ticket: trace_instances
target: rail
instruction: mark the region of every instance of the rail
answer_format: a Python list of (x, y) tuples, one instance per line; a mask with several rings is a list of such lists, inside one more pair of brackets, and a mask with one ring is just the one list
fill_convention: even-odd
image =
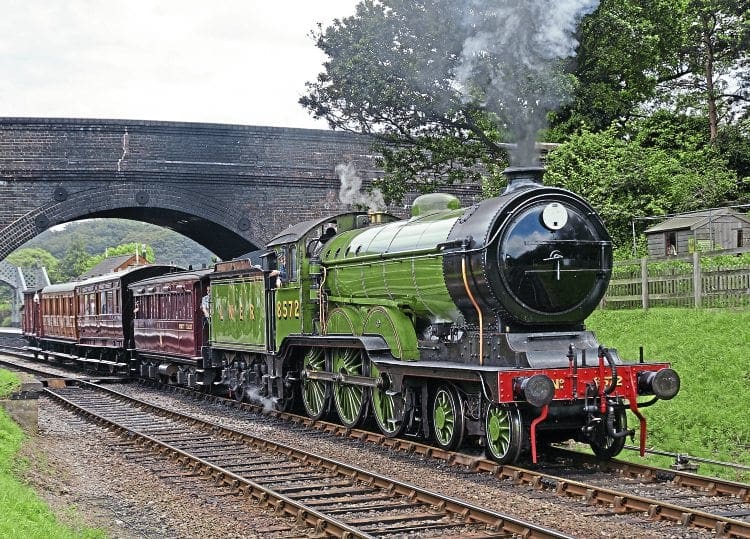
[(301, 449), (139, 400), (112, 389), (79, 381), (78, 386), (45, 390), (48, 395), (79, 414), (163, 455), (168, 455), (189, 468), (200, 471), (208, 478), (281, 513), (295, 517), (325, 536), (346, 538), (388, 536), (433, 530), (448, 533), (474, 527), (482, 536), (572, 539), (566, 534), (400, 481)]

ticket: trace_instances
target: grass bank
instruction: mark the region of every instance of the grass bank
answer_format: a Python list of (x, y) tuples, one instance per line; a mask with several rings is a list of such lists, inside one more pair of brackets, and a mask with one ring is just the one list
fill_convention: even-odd
[[(587, 327), (594, 331), (605, 346), (616, 348), (623, 359), (636, 360), (643, 345), (646, 360), (671, 362), (682, 381), (680, 393), (671, 401), (661, 402), (643, 410), (649, 425), (648, 447), (722, 461), (729, 461), (750, 465), (750, 310), (710, 309), (665, 309), (597, 311), (587, 320)], [(750, 474), (702, 465), (700, 471), (750, 482)], [(670, 459), (651, 457), (660, 465), (670, 465)], [(622, 456), (638, 454), (626, 452)]]
[(20, 381), (18, 377), (9, 371), (0, 369), (0, 399), (8, 395), (20, 387)]
[[(71, 529), (59, 524), (54, 515), (43, 501), (39, 499), (34, 491), (17, 478), (23, 471), (24, 463), (17, 458), (17, 453), (26, 439), (21, 429), (8, 416), (0, 407), (0, 538), (46, 539), (51, 537), (60, 538), (104, 538), (103, 532), (89, 528)], [(18, 378), (9, 371), (0, 370), (0, 398), (7, 395), (20, 385)]]

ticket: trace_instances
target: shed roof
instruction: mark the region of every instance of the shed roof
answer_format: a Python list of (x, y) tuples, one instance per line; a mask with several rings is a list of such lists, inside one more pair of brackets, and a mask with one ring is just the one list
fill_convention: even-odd
[(677, 215), (647, 229), (644, 233), (648, 234), (668, 231), (672, 230), (695, 229), (700, 228), (708, 224), (710, 220), (714, 220), (719, 217), (729, 216), (745, 222), (750, 225), (750, 219), (747, 217), (729, 208), (720, 208), (716, 209), (700, 211)]
[(126, 254), (124, 255), (112, 256), (106, 258), (88, 271), (84, 273), (79, 277), (81, 280), (90, 278), (96, 276), (108, 274), (114, 272), (124, 264), (128, 263), (132, 259), (135, 264), (136, 255), (130, 254)]

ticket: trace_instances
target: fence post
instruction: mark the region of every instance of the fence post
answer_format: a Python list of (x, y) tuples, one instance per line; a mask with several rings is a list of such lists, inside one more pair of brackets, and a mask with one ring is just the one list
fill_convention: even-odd
[(647, 257), (643, 257), (641, 260), (641, 291), (642, 309), (649, 309), (648, 279), (648, 268)]
[(702, 299), (702, 278), (700, 262), (700, 254), (697, 250), (693, 252), (693, 276), (694, 298), (694, 304), (696, 308), (701, 307)]

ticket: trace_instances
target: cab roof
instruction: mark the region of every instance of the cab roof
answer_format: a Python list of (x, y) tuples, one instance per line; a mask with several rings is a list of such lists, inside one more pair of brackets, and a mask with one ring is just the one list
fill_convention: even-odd
[[(311, 220), (304, 221), (291, 226), (269, 240), (267, 244), (267, 248), (272, 248), (276, 246), (297, 242), (316, 228), (328, 223), (337, 222), (337, 233), (339, 233), (357, 228), (362, 228), (369, 225), (369, 219), (361, 224), (357, 224), (361, 216), (367, 218), (369, 213), (360, 211), (358, 212), (345, 212)], [(388, 213), (380, 213), (383, 222), (389, 222), (394, 220), (398, 220), (398, 218)]]
[(363, 212), (347, 212), (322, 218), (304, 221), (290, 226), (279, 234), (269, 240), (266, 246), (270, 248), (275, 246), (297, 242), (316, 227), (321, 226), (325, 223), (335, 221), (342, 216), (361, 215), (367, 215)]

